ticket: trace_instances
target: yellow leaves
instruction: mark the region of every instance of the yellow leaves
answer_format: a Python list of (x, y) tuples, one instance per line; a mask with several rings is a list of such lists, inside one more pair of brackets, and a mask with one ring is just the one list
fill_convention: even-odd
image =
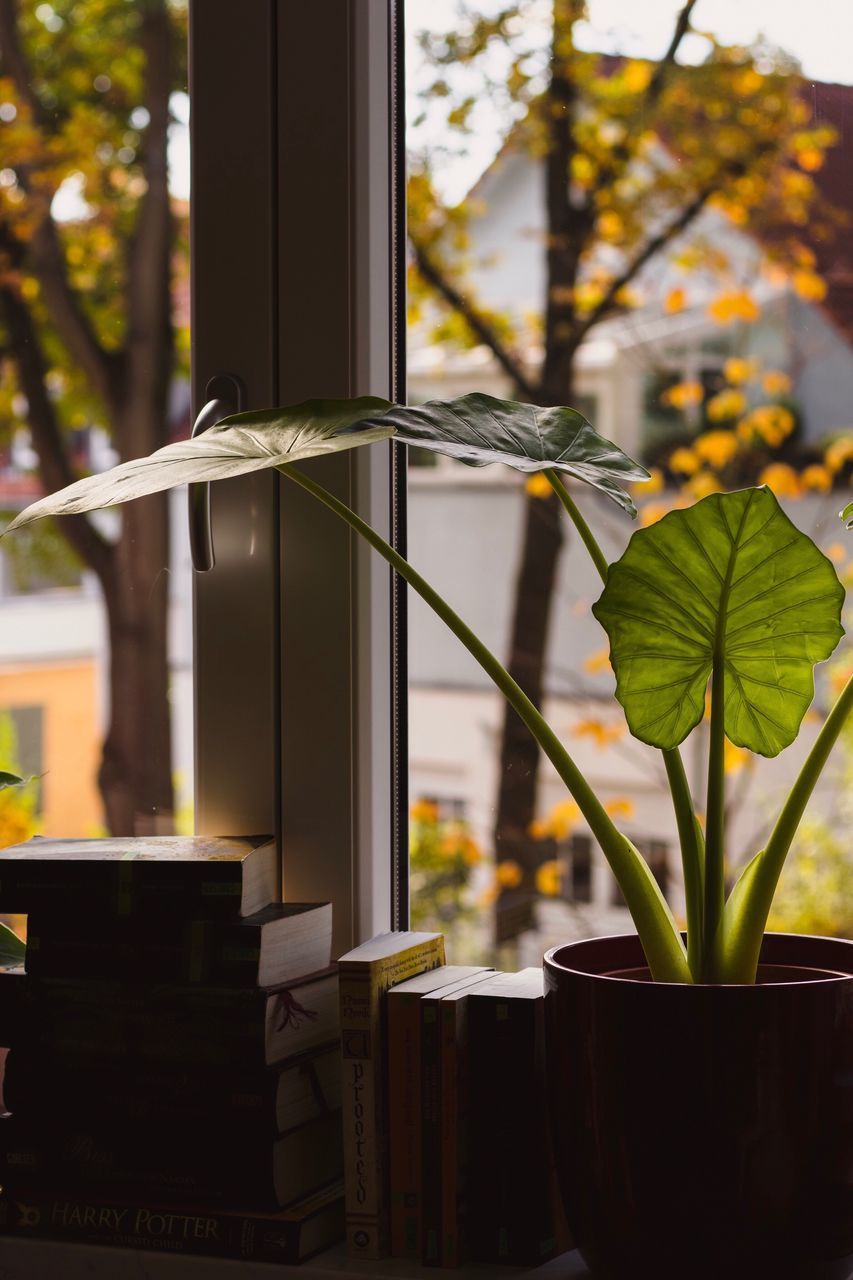
[(410, 815), (411, 819), (415, 822), (428, 824), (437, 822), (439, 817), (439, 813), (437, 805), (433, 802), (423, 799), (419, 799), (411, 806)]
[[(742, 414), (746, 408), (747, 401), (744, 393), (734, 388), (727, 388), (716, 395), (707, 403), (706, 410), (709, 418), (714, 422), (723, 421), (736, 417)], [(741, 360), (738, 364), (746, 364), (747, 362)], [(728, 361), (727, 366), (736, 362)]]
[(806, 147), (799, 151), (796, 156), (798, 163), (802, 169), (810, 173), (818, 170), (823, 166), (825, 158), (824, 153), (815, 147)]
[(796, 425), (793, 413), (783, 405), (759, 405), (742, 419), (737, 428), (738, 437), (749, 443), (757, 436), (769, 447), (776, 448), (790, 435)]
[(652, 76), (653, 70), (651, 62), (631, 61), (626, 64), (622, 74), (622, 81), (625, 89), (629, 92), (642, 92), (647, 88)]
[(685, 484), (684, 488), (693, 499), (697, 501), (713, 493), (720, 492), (723, 488), (715, 475), (708, 471), (701, 471), (689, 479)]
[(601, 674), (610, 670), (609, 648), (602, 648), (586, 658), (583, 663), (584, 669), (588, 674)]
[(827, 295), (827, 285), (824, 279), (815, 270), (801, 269), (794, 272), (792, 276), (792, 286), (798, 297), (806, 301), (821, 302)]
[(588, 718), (580, 721), (573, 727), (572, 731), (575, 736), (592, 738), (598, 748), (605, 748), (614, 742), (622, 738), (624, 734), (624, 726), (618, 722), (607, 724), (597, 718)]
[(728, 776), (738, 773), (746, 766), (751, 763), (750, 753), (745, 749), (737, 746), (725, 738), (724, 743), (724, 771)]
[(687, 304), (687, 297), (686, 290), (681, 287), (677, 287), (670, 290), (667, 294), (664, 301), (664, 309), (667, 314), (677, 314), (683, 311)]
[[(754, 357), (750, 358), (740, 357), (731, 357), (725, 361), (723, 369), (724, 376), (728, 382), (734, 386), (741, 386), (752, 380), (757, 374), (759, 367), (759, 361)], [(734, 411), (741, 412), (742, 408)]]
[(824, 462), (834, 476), (849, 462), (853, 461), (853, 436), (846, 436), (833, 441), (826, 449), (824, 455)]
[(804, 490), (825, 493), (831, 489), (832, 483), (832, 475), (827, 467), (819, 464), (810, 464), (800, 474), (800, 482)]
[(739, 97), (749, 97), (760, 91), (764, 83), (764, 77), (751, 67), (743, 71), (734, 78), (733, 87), (735, 94)]
[[(705, 463), (718, 469), (723, 467), (729, 463), (738, 451), (738, 442), (734, 432), (727, 430), (715, 430), (699, 436), (694, 443), (693, 448), (694, 453)], [(732, 391), (733, 396), (740, 394)]]
[(438, 852), (442, 857), (455, 859), (460, 857), (469, 866), (479, 865), (483, 858), (482, 852), (476, 842), (461, 826), (444, 837), (438, 847)]
[(794, 469), (787, 464), (779, 462), (773, 462), (763, 469), (758, 478), (758, 483), (769, 487), (778, 498), (799, 498), (802, 493), (799, 477)]
[(680, 410), (701, 404), (704, 394), (704, 390), (701, 383), (689, 380), (674, 385), (666, 390), (661, 396), (662, 402)]
[(547, 498), (551, 496), (553, 491), (550, 483), (542, 472), (537, 472), (530, 476), (525, 483), (525, 490), (528, 495), (535, 498)]
[(593, 186), (598, 173), (598, 167), (591, 157), (585, 153), (578, 151), (573, 154), (571, 161), (571, 180), (586, 191)]
[(510, 859), (498, 861), (495, 870), (495, 879), (498, 886), (503, 889), (512, 889), (517, 887), (522, 883), (523, 873), (518, 863)]
[(538, 840), (550, 838), (559, 841), (567, 839), (576, 825), (581, 816), (580, 809), (573, 800), (567, 799), (554, 806), (550, 813), (545, 818), (536, 820), (530, 824), (529, 833), (533, 838)]
[(782, 370), (769, 370), (763, 375), (762, 385), (765, 392), (772, 396), (783, 396), (789, 394), (792, 388), (792, 378)]
[(599, 216), (597, 223), (597, 230), (600, 237), (605, 241), (611, 243), (616, 243), (622, 238), (624, 231), (624, 224), (620, 215), (615, 210), (605, 210)]
[(608, 815), (613, 819), (633, 817), (635, 810), (634, 802), (630, 798), (624, 797), (617, 797), (605, 803), (604, 807)]
[(641, 527), (649, 527), (665, 516), (673, 507), (671, 503), (664, 501), (646, 504), (641, 510), (639, 520)]
[(537, 868), (535, 879), (536, 889), (542, 896), (555, 897), (560, 894), (562, 875), (560, 864), (557, 860), (552, 859), (544, 862)]
[(31, 302), (38, 298), (40, 293), (40, 286), (38, 281), (32, 277), (26, 277), (21, 281), (20, 288), (20, 295), (25, 301)]
[(835, 542), (826, 548), (825, 554), (834, 564), (842, 564), (847, 557), (848, 553), (846, 547), (839, 542)]
[(692, 450), (686, 447), (680, 447), (673, 451), (668, 460), (669, 469), (673, 472), (687, 476), (694, 475), (700, 468), (700, 461)]
[(718, 325), (725, 326), (737, 320), (747, 323), (752, 323), (757, 320), (760, 314), (760, 308), (750, 293), (743, 288), (725, 291), (717, 296), (707, 307), (707, 315)]

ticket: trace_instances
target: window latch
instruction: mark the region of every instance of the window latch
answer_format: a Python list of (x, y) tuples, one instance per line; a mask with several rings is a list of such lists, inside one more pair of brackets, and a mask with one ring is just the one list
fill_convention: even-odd
[[(212, 532), (209, 482), (198, 482), (188, 485), (189, 536), (192, 565), (195, 572), (206, 572), (214, 568), (215, 560)], [(233, 375), (219, 375), (209, 380), (205, 389), (206, 402), (196, 417), (190, 437), (195, 438), (230, 415), (240, 412), (244, 407), (244, 394), (241, 382)]]

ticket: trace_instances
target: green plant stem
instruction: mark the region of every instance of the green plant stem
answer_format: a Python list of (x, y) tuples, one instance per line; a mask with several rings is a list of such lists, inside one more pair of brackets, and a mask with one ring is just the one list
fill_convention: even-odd
[(724, 857), (725, 851), (725, 662), (720, 645), (716, 645), (713, 663), (711, 690), (711, 716), (709, 748), (705, 857), (703, 933), (700, 964), (701, 981), (715, 982), (715, 950), (725, 903)]
[(694, 982), (701, 979), (703, 949), (704, 919), (705, 846), (703, 833), (698, 821), (682, 758), (677, 748), (662, 750), (675, 813), (682, 857), (687, 924), (688, 962)]
[(606, 582), (609, 565), (600, 545), (557, 472), (548, 468), (544, 473), (554, 491), (580, 536), (603, 582)]
[(592, 832), (601, 847), (619, 883), (636, 926), (653, 978), (658, 981), (684, 983), (691, 981), (684, 945), (668, 906), (644, 859), (613, 823), (568, 752), (532, 702), (496, 658), (430, 584), (375, 531), (333, 495), (302, 472), (285, 465), (278, 470), (322, 502), (370, 544), (422, 598), (471, 653), (530, 730), (577, 803)]
[(726, 904), (719, 980), (732, 983), (747, 983), (755, 981), (762, 939), (781, 872), (808, 802), (848, 716), (853, 710), (853, 676), (851, 676), (838, 697), (818, 735), (790, 791), (765, 848), (755, 856), (742, 872)]
[[(694, 981), (699, 979), (701, 967), (704, 902), (704, 837), (695, 814), (695, 807), (681, 756), (677, 747), (662, 750), (676, 818), (682, 859), (688, 932), (688, 961)], [(551, 486), (581, 538), (602, 581), (606, 583), (609, 565), (601, 547), (558, 473), (549, 468), (545, 474)]]

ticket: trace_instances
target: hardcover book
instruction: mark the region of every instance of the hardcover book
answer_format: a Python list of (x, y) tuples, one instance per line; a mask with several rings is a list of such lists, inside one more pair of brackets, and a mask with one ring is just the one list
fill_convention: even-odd
[(185, 1125), (182, 1130), (168, 1134), (160, 1127), (126, 1124), (123, 1129), (89, 1116), (70, 1116), (60, 1127), (48, 1117), (22, 1119), (14, 1115), (0, 1119), (0, 1182), (14, 1197), (21, 1198), (63, 1186), (73, 1186), (92, 1194), (147, 1199), (158, 1197), (165, 1203), (242, 1204), (255, 1209), (285, 1208), (342, 1176), (341, 1114), (336, 1110), (277, 1136), (244, 1135), (241, 1139), (232, 1133), (223, 1142), (215, 1124)]
[(387, 1017), (391, 1252), (393, 1256), (421, 1258), (422, 1114), (424, 1102), (422, 1087), (422, 1016), (430, 994), (454, 984), (474, 981), (488, 971), (482, 966), (444, 965), (390, 988), (387, 998)]
[(537, 1265), (571, 1247), (559, 1199), (547, 1111), (544, 1054), (544, 985), (542, 969), (530, 968), (517, 973), (496, 975), (471, 992), (467, 1001), (470, 1103), (470, 1236), (474, 1262), (507, 1262), (526, 1266)]
[(10, 1195), (0, 1198), (0, 1234), (102, 1244), (150, 1251), (223, 1257), (283, 1264), (297, 1264), (344, 1238), (344, 1199), (342, 1182), (337, 1182), (284, 1210), (265, 1213), (256, 1210), (189, 1207), (178, 1210), (159, 1201), (82, 1198), (76, 1193), (37, 1193), (20, 1199)]
[(12, 1046), (13, 1040), (19, 1029), (26, 979), (24, 966), (0, 966), (0, 1048)]
[(60, 915), (76, 905), (90, 915), (109, 914), (160, 919), (191, 916), (195, 912), (214, 918), (231, 919), (252, 915), (279, 898), (279, 860), (274, 841), (268, 836), (243, 837), (153, 837), (59, 840), (36, 837), (25, 843), (0, 850), (0, 911), (7, 913), (45, 912)]
[(385, 993), (393, 986), (444, 963), (444, 940), (440, 934), (409, 932), (385, 933), (342, 956), (339, 962), (343, 1084), (344, 1147), (348, 1253), (354, 1258), (375, 1259), (387, 1256), (390, 1243), (388, 1152), (388, 1122), (385, 1062)]
[(3, 1091), (6, 1108), (17, 1116), (54, 1117), (57, 1124), (70, 1114), (112, 1115), (117, 1123), (132, 1128), (141, 1124), (179, 1132), (197, 1124), (215, 1123), (223, 1136), (236, 1129), (241, 1136), (255, 1134), (268, 1137), (297, 1127), (341, 1108), (341, 1066), (340, 1043), (339, 1038), (272, 1067), (215, 1069), (209, 1066), (203, 1070), (133, 1062), (111, 1069), (107, 1063), (94, 1061), (82, 1067), (60, 1058), (35, 1055), (16, 1045), (7, 1057)]
[(100, 1062), (169, 1063), (197, 1067), (270, 1065), (326, 1043), (340, 1032), (337, 971), (334, 966), (281, 987), (248, 989), (111, 982), (44, 980), (27, 986), (22, 1032), (16, 1043), (32, 1055), (57, 1056), (71, 1067)]
[(90, 913), (53, 915), (29, 913), (25, 971), (34, 978), (71, 979), (100, 979), (107, 977), (127, 982), (167, 983), (249, 987), (287, 984), (304, 975), (329, 967), (331, 959), (332, 904), (275, 903), (239, 920), (225, 921), (197, 918), (173, 923), (166, 929), (152, 929), (150, 920), (100, 919), (93, 928)]

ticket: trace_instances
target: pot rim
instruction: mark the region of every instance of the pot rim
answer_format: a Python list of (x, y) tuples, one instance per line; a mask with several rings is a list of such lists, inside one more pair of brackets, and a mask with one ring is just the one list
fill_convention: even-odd
[[(788, 969), (800, 967), (804, 970), (810, 970), (816, 975), (803, 980), (754, 983), (689, 983), (655, 982), (608, 973), (591, 972), (585, 967), (575, 967), (557, 959), (557, 953), (580, 947), (613, 944), (630, 944), (632, 939), (639, 943), (637, 934), (611, 934), (559, 944), (549, 949), (543, 956), (543, 970), (572, 975), (595, 982), (627, 984), (649, 988), (665, 988), (708, 990), (759, 991), (763, 989), (800, 988), (853, 981), (853, 940), (812, 935), (767, 932), (764, 936), (786, 940), (795, 944), (827, 944), (848, 950), (850, 957), (848, 972), (806, 964), (799, 966), (788, 961), (783, 966)], [(772, 967), (773, 961), (763, 961), (766, 966)]]

